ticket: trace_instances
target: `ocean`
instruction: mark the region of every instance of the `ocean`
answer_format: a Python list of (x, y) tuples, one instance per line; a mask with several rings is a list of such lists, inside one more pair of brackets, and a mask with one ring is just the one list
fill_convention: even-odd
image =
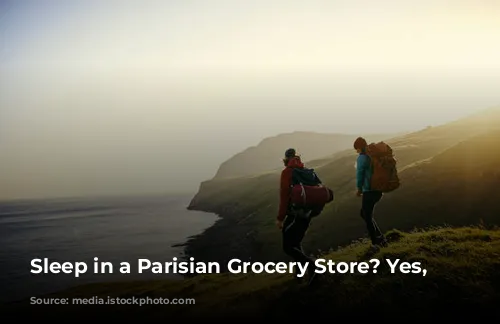
[[(182, 246), (191, 236), (199, 234), (216, 222), (219, 216), (213, 214), (186, 210), (192, 196), (177, 196), (114, 197), (10, 201), (0, 203), (0, 291), (0, 301), (5, 302), (18, 300), (56, 291), (85, 283), (112, 281), (160, 279), (183, 279), (179, 275), (136, 273), (133, 267), (130, 274), (120, 274), (119, 269), (120, 262), (125, 261), (135, 266), (139, 257), (162, 262), (172, 261), (173, 257), (184, 258), (184, 250)], [(31, 260), (36, 258), (48, 258), (50, 262), (71, 262), (82, 261), (87, 263), (89, 267), (86, 273), (77, 278), (74, 274), (31, 274)], [(101, 261), (113, 263), (113, 274), (93, 274), (93, 264), (96, 257)]]

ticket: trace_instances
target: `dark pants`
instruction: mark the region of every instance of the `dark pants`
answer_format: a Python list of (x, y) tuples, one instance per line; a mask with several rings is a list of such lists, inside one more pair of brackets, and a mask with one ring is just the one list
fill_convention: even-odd
[(283, 251), (295, 261), (304, 264), (309, 263), (308, 269), (314, 269), (314, 265), (315, 259), (308, 256), (304, 253), (302, 246), (302, 242), (309, 227), (311, 222), (311, 218), (321, 213), (322, 209), (314, 210), (293, 211), (289, 212), (283, 223), (282, 233), (283, 243)]
[(362, 196), (362, 206), (360, 211), (360, 215), (363, 219), (365, 221), (369, 236), (371, 240), (373, 245), (379, 244), (385, 241), (385, 238), (374, 219), (374, 210), (376, 205), (381, 199), (383, 195), (381, 192), (375, 191), (371, 191), (369, 192), (364, 192)]

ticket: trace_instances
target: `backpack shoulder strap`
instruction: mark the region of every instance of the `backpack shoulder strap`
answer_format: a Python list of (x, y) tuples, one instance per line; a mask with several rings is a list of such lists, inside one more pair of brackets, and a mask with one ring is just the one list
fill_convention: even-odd
[(321, 180), (315, 171), (313, 169), (312, 173), (313, 171), (314, 176), (318, 182), (318, 184), (322, 184), (322, 181)]
[(298, 182), (296, 178), (296, 168), (294, 168), (290, 167), (291, 171), (291, 181), (290, 186), (292, 187), (297, 184), (298, 184)]

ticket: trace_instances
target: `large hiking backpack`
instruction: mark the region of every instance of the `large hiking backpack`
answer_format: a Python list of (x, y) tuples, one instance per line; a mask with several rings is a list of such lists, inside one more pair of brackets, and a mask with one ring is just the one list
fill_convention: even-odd
[(313, 169), (303, 168), (293, 168), (290, 201), (293, 206), (310, 208), (321, 207), (330, 202), (335, 198), (332, 190), (322, 184), (322, 182)]
[(397, 169), (397, 160), (396, 160), (392, 149), (389, 145), (382, 141), (381, 142), (369, 144), (365, 153), (370, 157), (373, 170), (371, 181), (371, 189), (383, 192), (385, 193), (394, 191), (400, 187), (400, 181)]

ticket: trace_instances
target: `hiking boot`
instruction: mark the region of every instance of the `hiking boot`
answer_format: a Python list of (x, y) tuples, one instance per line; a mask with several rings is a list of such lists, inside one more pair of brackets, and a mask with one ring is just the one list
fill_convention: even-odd
[(316, 281), (318, 274), (314, 273), (313, 273), (309, 275), (308, 278), (307, 284), (308, 286), (312, 286)]
[(387, 247), (388, 245), (388, 243), (386, 239), (384, 238), (382, 238), (382, 239), (378, 241), (375, 245), (379, 246), (380, 247)]
[(388, 243), (385, 237), (383, 236), (379, 237), (378, 237), (376, 241), (372, 242), (373, 245), (380, 247), (387, 247), (388, 245)]
[(318, 280), (321, 276), (321, 274), (316, 273), (314, 270), (309, 272), (308, 273), (308, 279), (307, 284), (308, 286), (312, 286), (318, 282)]
[(387, 239), (386, 241), (385, 239), (383, 240), (379, 243), (376, 245), (379, 245), (381, 247), (387, 247), (388, 245)]

